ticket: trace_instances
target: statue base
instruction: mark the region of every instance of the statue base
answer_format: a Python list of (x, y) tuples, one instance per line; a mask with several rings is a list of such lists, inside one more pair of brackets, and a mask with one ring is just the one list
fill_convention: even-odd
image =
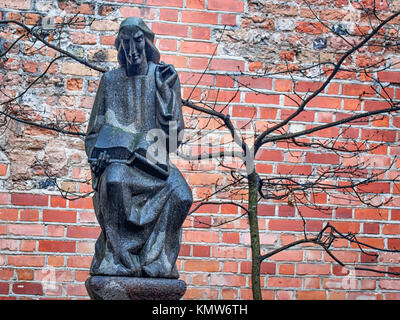
[(186, 291), (186, 283), (182, 280), (162, 278), (149, 278), (114, 276), (91, 276), (86, 280), (85, 284), (88, 294), (92, 300), (180, 300)]

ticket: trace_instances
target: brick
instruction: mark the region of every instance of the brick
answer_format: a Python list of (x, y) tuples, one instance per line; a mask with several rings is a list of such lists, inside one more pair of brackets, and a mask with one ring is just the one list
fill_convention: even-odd
[(339, 156), (336, 154), (331, 154), (327, 153), (321, 154), (311, 153), (307, 153), (306, 156), (306, 162), (312, 163), (323, 164), (339, 164), (339, 160), (340, 160)]
[[(15, 269), (9, 268), (10, 269), (4, 268), (0, 268), (0, 280), (10, 280), (14, 277), (14, 273)], [(0, 287), (3, 283), (5, 282), (0, 282)], [(8, 294), (8, 291), (7, 292)]]
[(36, 250), (36, 240), (21, 240), (20, 245), (20, 251), (28, 252), (32, 252)]
[(42, 285), (41, 283), (27, 282), (17, 282), (12, 285), (12, 289), (13, 293), (17, 294), (34, 295), (43, 295), (43, 290)]
[(68, 296), (87, 296), (87, 291), (84, 284), (69, 284), (64, 287), (66, 287), (66, 291)]
[(196, 257), (210, 257), (210, 254), (211, 250), (210, 246), (198, 246), (194, 245), (192, 249), (193, 251), (193, 256)]
[(61, 267), (65, 265), (64, 261), (65, 259), (65, 257), (63, 256), (48, 256), (48, 265), (54, 267)]
[(378, 72), (378, 80), (382, 82), (399, 83), (400, 83), (400, 72), (385, 71), (382, 71)]
[(200, 272), (198, 271), (205, 272), (218, 272), (219, 270), (219, 262), (217, 261), (211, 261), (195, 260), (191, 260), (189, 261), (185, 261), (184, 266), (184, 270), (187, 271), (191, 271)]
[(280, 174), (302, 175), (310, 175), (312, 170), (312, 168), (311, 166), (303, 165), (277, 165), (277, 173)]
[(183, 0), (146, 0), (146, 4), (148, 5), (159, 6), (176, 7), (177, 7), (181, 8), (183, 4), (182, 1)]
[(45, 258), (44, 256), (30, 255), (19, 255), (13, 256), (15, 255), (9, 255), (8, 258), (8, 264), (12, 266), (25, 267), (40, 267), (44, 266)]
[(301, 287), (301, 279), (286, 277), (270, 277), (268, 280), (268, 287), (288, 288), (292, 287), (295, 288)]
[(189, 176), (189, 184), (194, 185), (213, 185), (219, 181), (219, 185), (223, 180), (223, 176), (219, 174), (199, 173), (194, 173)]
[(17, 269), (17, 276), (18, 280), (33, 280), (34, 278), (34, 274), (35, 274), (33, 270), (31, 269)]
[[(128, 17), (135, 16), (139, 17), (143, 19), (147, 19), (154, 20), (156, 13), (156, 12), (155, 8), (143, 7), (138, 7), (134, 6), (136, 7), (121, 7), (120, 10), (122, 17), (126, 18)], [(136, 1), (139, 3), (143, 3), (143, 0), (130, 0), (130, 4), (132, 1)]]
[(18, 240), (10, 239), (0, 239), (0, 248), (1, 250), (14, 251), (18, 250)]
[(396, 141), (396, 131), (394, 130), (392, 131), (388, 130), (374, 129), (368, 130), (370, 129), (364, 129), (361, 135), (361, 139), (382, 142), (392, 142)]
[(382, 233), (386, 235), (387, 234), (391, 235), (395, 235), (400, 234), (400, 224), (385, 224), (382, 229)]
[(244, 86), (248, 88), (259, 89), (264, 89), (271, 90), (272, 88), (272, 79), (268, 78), (260, 77), (238, 77), (238, 81), (239, 85)]
[(235, 275), (231, 275), (211, 274), (210, 282), (214, 285), (219, 286), (227, 286), (240, 287), (245, 285), (246, 283), (246, 278), (243, 276)]
[(378, 223), (364, 223), (363, 226), (363, 233), (370, 234), (379, 234), (379, 230), (380, 226)]
[(71, 5), (71, 3), (60, 3), (59, 5), (60, 9), (62, 9), (69, 13), (74, 14), (94, 14), (94, 4), (86, 3), (78, 4), (76, 3)]
[(0, 193), (0, 203), (1, 205), (8, 204), (9, 202), (9, 194), (7, 193)]
[(72, 79), (67, 79), (67, 89), (70, 90), (76, 91), (77, 90), (82, 90), (83, 88), (83, 79), (81, 78), (70, 78)]
[(68, 257), (67, 258), (67, 265), (68, 267), (77, 268), (89, 268), (91, 264), (92, 258), (92, 256), (70, 256)]
[(388, 210), (384, 209), (377, 208), (367, 209), (368, 208), (363, 209), (359, 208), (361, 209), (355, 209), (354, 214), (354, 218), (356, 219), (369, 220), (387, 220), (388, 218)]
[(86, 238), (97, 239), (101, 231), (99, 227), (95, 227), (75, 226), (68, 226), (67, 229), (67, 237), (72, 238)]
[(279, 267), (278, 273), (281, 275), (293, 275), (295, 271), (295, 265), (291, 264), (280, 264)]
[(259, 216), (274, 216), (275, 214), (275, 207), (271, 205), (268, 205), (260, 204), (259, 203), (257, 212)]
[(8, 227), (8, 232), (11, 234), (17, 235), (34, 236), (43, 236), (44, 234), (45, 229), (43, 225), (27, 224), (9, 224)]
[(13, 193), (15, 194), (11, 194), (11, 202), (13, 205), (24, 206), (47, 206), (48, 204), (48, 196), (46, 195), (32, 194), (25, 193)]
[(276, 79), (274, 85), (275, 92), (276, 91), (287, 92), (291, 92), (293, 88), (293, 82), (290, 80)]
[(390, 249), (395, 250), (400, 250), (400, 239), (396, 238), (391, 238), (387, 240), (388, 243), (387, 247)]
[(229, 272), (238, 273), (239, 269), (239, 264), (236, 262), (230, 261), (226, 261), (223, 263), (222, 272)]
[(247, 249), (245, 248), (237, 247), (217, 246), (219, 247), (213, 247), (213, 249), (212, 256), (218, 258), (232, 258), (243, 259), (247, 258)]
[(32, 61), (23, 61), (22, 64), (22, 68), (25, 72), (34, 73), (38, 71), (38, 66), (39, 66), (38, 62)]
[(2, 8), (15, 9), (20, 9), (18, 10), (25, 9), (30, 9), (31, 5), (31, 1), (29, 0), (16, 0), (11, 2), (6, 0), (0, 0), (0, 5)]
[[(228, 102), (232, 103), (239, 102), (240, 98), (240, 94), (236, 89), (235, 91), (229, 90), (222, 90), (204, 89), (203, 92), (205, 97), (204, 98), (205, 101), (218, 102)], [(215, 123), (216, 127), (220, 125), (217, 123)], [(209, 123), (210, 122), (206, 120), (203, 122), (205, 122)]]
[(178, 37), (187, 37), (188, 35), (188, 26), (175, 24), (159, 23), (152, 23), (152, 30), (155, 34), (162, 35), (170, 35)]
[(84, 253), (93, 253), (94, 251), (94, 244), (96, 243), (92, 242), (85, 241), (81, 241), (77, 243), (77, 252)]
[(329, 264), (298, 264), (296, 267), (296, 274), (301, 275), (327, 275), (331, 273), (331, 265)]
[[(177, 49), (177, 40), (171, 39), (160, 39), (158, 43), (158, 49), (164, 51), (176, 51)], [(181, 82), (182, 84), (182, 81), (180, 77)]]
[(196, 58), (192, 57), (191, 59), (190, 57), (190, 67), (191, 69), (200, 70), (204, 71), (205, 67), (206, 69), (208, 64), (209, 59), (205, 58)]
[(303, 258), (303, 252), (300, 250), (285, 250), (287, 251), (282, 251), (274, 255), (269, 258), (270, 260), (279, 261), (292, 261), (290, 262), (301, 261)]
[(183, 11), (182, 14), (182, 22), (190, 23), (207, 24), (217, 24), (218, 22), (218, 14), (209, 12), (199, 11)]
[(308, 104), (308, 107), (313, 108), (333, 109), (340, 110), (341, 108), (341, 100), (340, 98), (328, 97), (322, 97), (318, 96), (310, 101)]
[(177, 22), (178, 20), (178, 10), (172, 9), (160, 9), (159, 19), (165, 21), (172, 21)]
[(237, 60), (219, 59), (214, 58), (211, 62), (209, 68), (210, 70), (229, 71), (235, 71), (237, 72), (244, 71), (244, 62), (242, 61)]
[(391, 279), (393, 280), (380, 280), (379, 282), (379, 286), (381, 289), (394, 290), (400, 290), (400, 280), (395, 280)]
[(93, 202), (91, 198), (79, 198), (75, 200), (69, 200), (69, 208), (78, 209), (93, 209)]
[(187, 230), (184, 234), (185, 243), (186, 242), (208, 242), (212, 243), (215, 242), (215, 243), (219, 242), (219, 234), (218, 232), (204, 231), (196, 230), (198, 231), (191, 231)]
[(348, 84), (343, 84), (342, 87), (342, 94), (351, 96), (355, 96), (359, 97), (361, 96), (365, 97), (377, 95), (375, 90), (369, 86), (364, 85)]
[(48, 225), (46, 235), (50, 237), (63, 237), (65, 234), (65, 227), (61, 225)]
[(373, 182), (367, 184), (358, 186), (357, 191), (361, 193), (390, 193), (390, 183), (387, 183)]
[(7, 221), (17, 221), (18, 219), (18, 210), (16, 209), (0, 208), (0, 220)]
[(269, 150), (261, 149), (257, 154), (255, 158), (256, 160), (265, 161), (269, 161), (278, 162), (283, 161), (284, 156), (283, 155), (282, 151), (274, 150)]
[(239, 233), (235, 233), (237, 232), (233, 233), (223, 233), (222, 240), (222, 242), (227, 243), (239, 243)]
[(189, 245), (181, 244), (181, 247), (179, 252), (179, 256), (190, 256), (191, 248), (191, 246)]
[(205, 0), (186, 0), (186, 8), (195, 9), (204, 9), (205, 7)]
[(245, 106), (233, 106), (232, 109), (232, 116), (235, 117), (240, 117), (249, 118), (251, 119), (256, 117), (257, 115), (257, 108), (253, 107)]
[(172, 55), (162, 54), (161, 57), (161, 61), (165, 62), (165, 63), (174, 65), (175, 68), (185, 68), (187, 67), (188, 59), (187, 57), (179, 55)]
[[(274, 263), (266, 262), (262, 262), (260, 268), (260, 274), (275, 274), (276, 270), (276, 264)], [(251, 274), (252, 267), (252, 263), (248, 261), (245, 261), (241, 263), (241, 267), (240, 269), (241, 273), (250, 274)]]
[(297, 294), (297, 299), (300, 300), (326, 300), (326, 292), (324, 291), (298, 291)]
[(89, 67), (84, 66), (81, 64), (73, 62), (64, 62), (61, 69), (61, 73), (66, 74), (80, 76), (89, 76), (98, 77), (99, 73), (99, 72), (89, 68)]
[(39, 219), (39, 212), (38, 210), (30, 209), (25, 209), (20, 211), (20, 220), (23, 221), (38, 221)]
[(195, 217), (193, 223), (193, 227), (196, 228), (210, 228), (211, 226), (212, 220), (211, 222), (211, 217)]
[(104, 20), (96, 20), (92, 22), (90, 28), (91, 30), (100, 31), (118, 31), (119, 25), (116, 21)]
[(223, 289), (222, 292), (222, 299), (227, 300), (233, 300), (238, 299), (238, 290), (234, 289)]
[(191, 29), (191, 37), (194, 39), (200, 39), (209, 40), (210, 38), (210, 30), (209, 28), (201, 27), (194, 27), (194, 25)]
[(95, 34), (93, 34), (82, 32), (71, 32), (71, 39), (72, 43), (76, 44), (85, 45), (92, 45), (96, 44), (97, 40), (97, 38)]
[(76, 250), (76, 245), (74, 241), (65, 241), (45, 240), (39, 240), (39, 251), (44, 252), (75, 252)]
[(207, 9), (212, 10), (224, 11), (233, 12), (243, 12), (244, 10), (244, 5), (243, 1), (239, 0), (209, 0), (207, 5)]
[(184, 53), (196, 54), (211, 55), (216, 52), (216, 44), (209, 43), (205, 42), (195, 41), (184, 41), (182, 42), (181, 43), (181, 52)]
[(237, 15), (231, 14), (220, 14), (221, 24), (229, 26), (236, 26), (237, 24)]
[(72, 223), (76, 223), (77, 219), (77, 215), (76, 211), (56, 210), (43, 210), (43, 221), (50, 222), (59, 222)]
[(252, 103), (274, 105), (279, 105), (279, 97), (278, 95), (268, 94), (249, 92), (245, 94), (245, 102), (248, 103)]

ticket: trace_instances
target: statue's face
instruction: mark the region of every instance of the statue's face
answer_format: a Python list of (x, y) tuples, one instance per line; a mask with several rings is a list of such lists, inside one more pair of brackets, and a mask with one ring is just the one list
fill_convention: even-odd
[(145, 50), (145, 44), (144, 35), (142, 31), (135, 27), (133, 28), (129, 28), (121, 30), (120, 38), (121, 38), (120, 46), (119, 50), (123, 50), (128, 66), (128, 68), (133, 68), (137, 67), (143, 63), (146, 59)]

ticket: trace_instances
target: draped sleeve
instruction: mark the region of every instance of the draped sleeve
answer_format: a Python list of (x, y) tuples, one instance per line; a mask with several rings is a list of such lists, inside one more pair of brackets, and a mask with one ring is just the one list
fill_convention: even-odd
[(105, 121), (105, 101), (106, 75), (104, 74), (101, 79), (99, 85), (96, 95), (94, 103), (92, 109), (85, 140), (85, 150), (88, 157), (90, 157), (93, 148), (96, 142), (99, 132)]
[[(162, 90), (166, 90), (169, 91), (167, 95), (168, 99), (166, 102), (160, 91), (161, 88), (157, 88), (155, 104), (157, 112), (156, 117), (157, 126), (163, 130), (166, 135), (167, 143), (168, 153), (175, 152), (181, 143), (181, 134), (184, 127), (184, 122), (182, 113), (181, 84), (177, 75), (176, 78), (170, 85), (163, 86)], [(178, 73), (172, 65), (162, 63), (157, 66), (159, 70), (161, 69), (170, 68), (173, 75)], [(155, 77), (159, 77), (162, 72), (159, 73), (155, 72)], [(165, 79), (159, 79), (161, 83), (165, 83)], [(169, 143), (170, 138), (173, 139), (175, 143)], [(177, 137), (172, 137), (173, 134)]]

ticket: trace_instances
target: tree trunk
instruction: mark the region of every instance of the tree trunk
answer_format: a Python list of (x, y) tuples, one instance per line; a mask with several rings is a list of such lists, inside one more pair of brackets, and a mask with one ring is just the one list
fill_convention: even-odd
[(258, 188), (257, 175), (254, 170), (248, 177), (249, 190), (248, 207), (248, 211), (250, 231), (251, 246), (252, 260), (252, 271), (251, 275), (252, 279), (252, 291), (254, 300), (262, 300), (260, 280), (260, 247), (259, 232), (257, 211), (258, 201)]

